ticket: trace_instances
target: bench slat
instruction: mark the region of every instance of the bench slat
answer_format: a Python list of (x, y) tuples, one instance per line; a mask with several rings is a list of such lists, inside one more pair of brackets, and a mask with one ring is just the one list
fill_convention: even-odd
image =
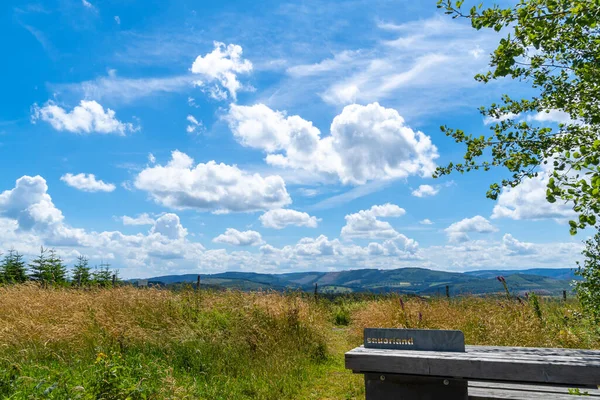
[(358, 373), (371, 372), (444, 377), (527, 383), (544, 383), (570, 385), (600, 385), (600, 351), (581, 350), (514, 348), (468, 346), (465, 353), (458, 353), (426, 351), (387, 350), (358, 348), (346, 353), (346, 367)]
[[(468, 390), (470, 400), (489, 400), (496, 399), (531, 400), (573, 400), (582, 398), (578, 396), (569, 395), (568, 388), (516, 384), (505, 384), (486, 382), (475, 382), (471, 381)], [(600, 399), (600, 391), (593, 389), (581, 389), (582, 393), (586, 392), (589, 394), (583, 398), (596, 399)]]

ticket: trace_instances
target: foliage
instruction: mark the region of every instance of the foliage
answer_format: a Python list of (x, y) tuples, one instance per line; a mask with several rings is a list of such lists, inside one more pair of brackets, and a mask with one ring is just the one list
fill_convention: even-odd
[(576, 289), (582, 306), (596, 322), (600, 323), (600, 231), (585, 242), (586, 246), (583, 252), (585, 258), (583, 264), (578, 263), (578, 269), (577, 274), (584, 278), (584, 280), (576, 282)]
[[(491, 70), (474, 78), (484, 84), (507, 76), (531, 87), (536, 95), (520, 100), (504, 94), (500, 102), (480, 109), (482, 115), (496, 120), (489, 135), (475, 135), (443, 126), (442, 131), (456, 141), (466, 145), (464, 161), (437, 168), (436, 177), (456, 171), (461, 173), (481, 169), (486, 171), (494, 167), (503, 167), (510, 172), (510, 177), (490, 186), (487, 197), (495, 200), (503, 188), (517, 186), (525, 179), (538, 176), (540, 166), (544, 165), (551, 176), (547, 184), (547, 200), (552, 203), (559, 200), (572, 202), (579, 219), (569, 222), (572, 235), (579, 229), (595, 225), (600, 209), (600, 110), (597, 103), (600, 96), (600, 4), (599, 0), (519, 0), (513, 7), (503, 8), (497, 5), (486, 9), (481, 4), (463, 12), (463, 0), (439, 0), (437, 5), (455, 18), (468, 18), (473, 28), (508, 32), (490, 57)], [(526, 116), (539, 112), (563, 112), (570, 119), (555, 129), (530, 123)]]

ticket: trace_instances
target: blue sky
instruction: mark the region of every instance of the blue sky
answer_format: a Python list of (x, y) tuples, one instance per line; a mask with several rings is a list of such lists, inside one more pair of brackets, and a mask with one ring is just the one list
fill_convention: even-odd
[[(41, 245), (53, 247), (69, 262), (83, 253), (94, 265), (107, 260), (126, 278), (188, 272), (208, 273), (229, 270), (268, 272), (417, 266), (456, 271), (487, 268), (573, 267), (584, 236), (570, 237), (565, 222), (571, 215), (570, 205), (544, 202), (547, 171), (517, 188), (503, 192), (496, 203), (484, 197), (490, 183), (503, 178), (502, 170), (432, 179), (434, 167), (461, 159), (463, 149), (438, 130), (443, 124), (482, 134), (496, 122), (484, 120), (476, 108), (497, 100), (502, 93), (527, 95), (527, 89), (507, 80), (480, 86), (472, 76), (484, 70), (500, 35), (474, 31), (463, 21), (449, 19), (436, 9), (435, 1), (251, 2), (50, 0), (42, 2), (4, 2), (0, 9), (2, 53), (9, 56), (0, 66), (2, 90), (0, 109), (0, 247), (34, 255)], [(517, 116), (553, 127), (566, 117), (559, 112)]]

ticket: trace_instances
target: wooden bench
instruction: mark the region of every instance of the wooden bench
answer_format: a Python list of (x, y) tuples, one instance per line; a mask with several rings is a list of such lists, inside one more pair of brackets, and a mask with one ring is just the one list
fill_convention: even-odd
[(576, 398), (571, 393), (581, 393), (600, 400), (600, 392), (597, 388), (600, 383), (600, 351), (565, 349), (478, 346), (465, 346), (462, 332), (457, 331), (365, 329), (365, 344), (346, 353), (345, 357), (346, 367), (356, 373), (365, 374), (366, 400), (419, 399), (462, 399), (542, 399), (547, 400)]

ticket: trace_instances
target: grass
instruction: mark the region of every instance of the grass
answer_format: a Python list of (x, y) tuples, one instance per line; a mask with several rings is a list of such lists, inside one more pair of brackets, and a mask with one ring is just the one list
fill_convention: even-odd
[(68, 288), (43, 290), (33, 285), (0, 287), (0, 398), (19, 399), (357, 399), (365, 397), (362, 378), (344, 369), (343, 352), (361, 344), (363, 327), (404, 327), (462, 329), (469, 344), (600, 348), (600, 332), (583, 318), (576, 303), (539, 299), (536, 304), (487, 298), (437, 299), (402, 298), (397, 296), (339, 298), (333, 301), (323, 299), (315, 300), (306, 295), (265, 292), (247, 293), (236, 291), (173, 291), (124, 287), (112, 289), (77, 290)]

